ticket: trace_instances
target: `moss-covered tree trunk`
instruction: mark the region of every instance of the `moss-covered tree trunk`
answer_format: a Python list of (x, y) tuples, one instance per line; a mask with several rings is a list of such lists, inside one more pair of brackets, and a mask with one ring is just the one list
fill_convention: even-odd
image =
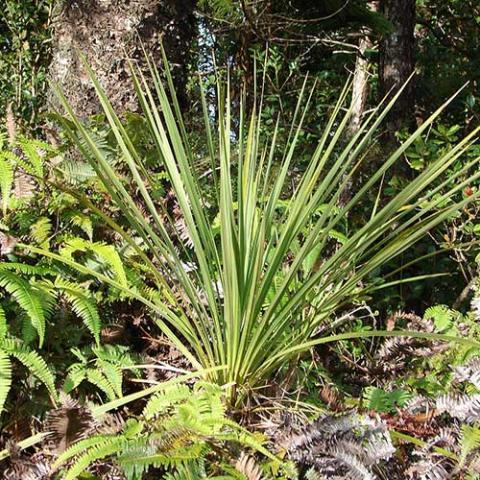
[(53, 57), (50, 69), (50, 77), (60, 85), (77, 114), (84, 117), (99, 112), (99, 105), (89, 79), (79, 57), (79, 52), (84, 53), (106, 91), (117, 111), (137, 111), (138, 107), (128, 69), (127, 58), (132, 58), (144, 65), (142, 44), (159, 66), (161, 59), (160, 44), (162, 40), (168, 56), (181, 103), (186, 104), (185, 86), (190, 47), (195, 31), (193, 11), (195, 0), (60, 0), (58, 15), (55, 22)]

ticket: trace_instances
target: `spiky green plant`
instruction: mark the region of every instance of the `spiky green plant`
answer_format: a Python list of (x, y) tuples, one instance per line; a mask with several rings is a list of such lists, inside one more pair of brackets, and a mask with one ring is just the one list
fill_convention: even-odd
[[(303, 84), (286, 145), (278, 145), (278, 122), (268, 140), (263, 137), (261, 94), (248, 116), (242, 103), (235, 117), (229, 82), (218, 82), (217, 122), (213, 123), (206, 98), (202, 96), (208, 159), (212, 167), (207, 171), (199, 167), (201, 153), (191, 147), (167, 67), (165, 86), (157, 69), (151, 65), (152, 89), (139, 70), (131, 69), (138, 96), (157, 151), (158, 161), (166, 171), (182, 218), (182, 230), (153, 198), (152, 176), (90, 68), (90, 75), (120, 152), (122, 168), (130, 170), (132, 186), (124, 183), (95, 141), (95, 137), (76, 116), (63, 95), (58, 92), (69, 118), (64, 127), (93, 168), (132, 229), (128, 234), (106, 215), (105, 220), (135, 250), (161, 295), (146, 296), (141, 290), (52, 252), (36, 248), (31, 250), (68, 263), (83, 273), (87, 273), (144, 303), (156, 318), (158, 327), (197, 368), (224, 365), (228, 368), (211, 373), (210, 379), (221, 384), (232, 383), (240, 391), (260, 385), (281, 367), (312, 346), (344, 338), (357, 338), (371, 335), (388, 336), (397, 332), (359, 332), (334, 335), (328, 328), (336, 313), (369, 289), (365, 279), (373, 271), (400, 254), (460, 208), (479, 197), (480, 191), (461, 199), (462, 189), (480, 177), (479, 171), (466, 178), (479, 159), (472, 160), (447, 179), (443, 174), (473, 143), (477, 129), (420, 174), (384, 205), (377, 201), (364, 224), (344, 238), (332, 252), (330, 238), (343, 221), (374, 189), (380, 189), (384, 175), (414, 142), (430, 127), (449, 102), (442, 106), (388, 157), (345, 204), (340, 203), (341, 194), (353, 179), (378, 128), (400, 93), (374, 110), (351, 139), (345, 135), (351, 111), (343, 109), (349, 94), (348, 85), (342, 92), (321, 137), (303, 172), (292, 175), (310, 95)], [(232, 399), (238, 395), (233, 387)]]

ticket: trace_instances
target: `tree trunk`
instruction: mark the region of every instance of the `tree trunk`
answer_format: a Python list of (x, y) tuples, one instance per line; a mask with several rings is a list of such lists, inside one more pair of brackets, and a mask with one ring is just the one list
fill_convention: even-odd
[(185, 87), (190, 45), (195, 32), (193, 12), (195, 0), (69, 0), (63, 4), (57, 18), (54, 39), (54, 51), (50, 71), (51, 78), (59, 84), (74, 110), (81, 118), (100, 112), (100, 107), (91, 83), (79, 57), (79, 52), (84, 53), (117, 112), (135, 111), (139, 108), (130, 76), (127, 58), (131, 58), (145, 68), (142, 44), (158, 66), (161, 59), (160, 43), (163, 42), (170, 63), (181, 105), (186, 103)]
[[(415, 0), (382, 0), (381, 5), (381, 12), (391, 24), (392, 28), (391, 32), (382, 39), (379, 52), (379, 92), (382, 99), (386, 95), (393, 95), (407, 80), (415, 68), (414, 53)], [(389, 137), (393, 138), (393, 133), (402, 127), (412, 125), (414, 121), (414, 95), (413, 83), (411, 80), (388, 116), (386, 125)]]
[(361, 124), (367, 101), (369, 92), (369, 85), (368, 81), (369, 75), (368, 71), (370, 63), (365, 55), (367, 50), (373, 46), (371, 39), (365, 31), (365, 36), (361, 37), (359, 42), (352, 87), (352, 98), (351, 103), (352, 113), (349, 124), (348, 131), (349, 137), (353, 136), (358, 130)]

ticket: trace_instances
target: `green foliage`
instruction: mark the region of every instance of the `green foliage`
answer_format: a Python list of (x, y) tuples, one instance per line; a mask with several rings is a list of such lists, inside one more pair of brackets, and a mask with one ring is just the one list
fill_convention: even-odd
[(436, 305), (429, 308), (425, 310), (424, 317), (426, 319), (432, 319), (436, 328), (436, 330), (441, 331), (449, 330), (452, 326), (452, 321), (455, 316), (455, 312), (450, 309), (444, 305)]
[(67, 470), (63, 478), (67, 480), (76, 478), (97, 460), (112, 457), (123, 470), (128, 480), (138, 479), (151, 468), (163, 467), (168, 474), (168, 478), (179, 479), (188, 474), (203, 471), (207, 464), (221, 466), (220, 451), (234, 448), (253, 449), (274, 459), (262, 445), (263, 439), (251, 434), (226, 416), (222, 389), (218, 386), (203, 382), (197, 382), (192, 390), (184, 384), (174, 384), (168, 385), (150, 399), (138, 419), (131, 418), (127, 420), (120, 432), (112, 434), (101, 433), (77, 442), (57, 458), (54, 468), (70, 462), (70, 466)]
[(0, 60), (0, 103), (1, 111), (5, 112), (8, 104), (13, 104), (13, 110), (16, 117), (27, 127), (36, 127), (39, 112), (44, 100), (44, 95), (47, 87), (46, 80), (48, 66), (50, 57), (52, 26), (52, 12), (55, 0), (6, 0), (2, 4), (2, 10), (0, 14), (0, 49), (2, 53)]
[(57, 399), (54, 377), (44, 360), (39, 356), (37, 352), (31, 350), (19, 340), (10, 337), (7, 333), (6, 315), (0, 305), (0, 413), (3, 412), (6, 400), (12, 384), (12, 369), (11, 358), (14, 358), (26, 367), (30, 374), (34, 376), (44, 384), (53, 398)]
[(480, 449), (480, 429), (478, 426), (474, 426), (465, 424), (461, 428), (460, 451), (460, 457), (459, 462), (463, 465), (472, 452)]
[(0, 287), (4, 288), (18, 303), (19, 305), (26, 313), (33, 326), (37, 332), (39, 340), (39, 346), (41, 347), (44, 341), (47, 317), (51, 314), (54, 299), (48, 290), (26, 281), (15, 273), (7, 271), (0, 271)]
[(64, 392), (69, 393), (75, 389), (84, 381), (85, 381), (95, 386), (106, 395), (109, 400), (122, 397), (122, 386), (124, 374), (128, 368), (134, 367), (134, 356), (129, 352), (129, 348), (121, 345), (106, 345), (104, 346), (96, 346), (92, 348), (81, 351), (77, 348), (72, 349), (72, 352), (79, 362), (71, 364), (68, 369), (68, 374), (65, 380), (63, 387)]
[[(28, 139), (22, 136), (17, 136), (9, 140), (9, 144), (6, 143), (5, 136), (0, 135), (0, 170), (1, 176), (0, 185), (0, 189), (3, 217), (5, 220), (8, 210), (17, 208), (31, 199), (33, 187), (32, 186), (33, 179), (43, 179), (45, 163), (51, 156), (55, 154), (55, 150), (47, 143), (37, 140)], [(39, 234), (46, 233), (45, 228), (39, 225)]]
[[(64, 279), (53, 269), (43, 268), (39, 266), (35, 266), (4, 262), (0, 262), (0, 286), (8, 292), (26, 314), (38, 336), (40, 348), (43, 344), (47, 326), (47, 320), (52, 317), (56, 301), (61, 298), (70, 304), (73, 310), (84, 323), (98, 344), (100, 340), (101, 321), (94, 298), (83, 285)], [(50, 278), (54, 279), (53, 283)]]
[(391, 391), (386, 391), (376, 387), (370, 386), (365, 389), (363, 393), (364, 406), (368, 409), (374, 410), (380, 413), (395, 413), (397, 409), (403, 407), (412, 396), (412, 394), (405, 390), (399, 389), (395, 389)]
[[(178, 236), (179, 225), (152, 199), (149, 173), (127, 132), (92, 73), (92, 79), (119, 150), (143, 205), (143, 211), (111, 163), (96, 135), (77, 119), (65, 99), (61, 97), (69, 116), (62, 124), (95, 171), (132, 230), (120, 234), (135, 250), (162, 295), (153, 301), (122, 282), (120, 275), (113, 279), (82, 263), (66, 259), (66, 264), (94, 277), (143, 303), (158, 316), (157, 323), (161, 330), (195, 366), (228, 365), (227, 371), (213, 375), (213, 381), (238, 385), (231, 393), (235, 398), (239, 390), (260, 384), (287, 362), (315, 344), (329, 341), (328, 337), (310, 341), (320, 327), (328, 325), (337, 310), (368, 293), (368, 286), (360, 286), (370, 273), (406, 250), (427, 232), (477, 197), (477, 193), (465, 199), (453, 200), (465, 183), (460, 182), (442, 194), (435, 187), (435, 183), (444, 181), (442, 175), (471, 144), (474, 132), (440, 157), (384, 206), (374, 206), (366, 223), (354, 231), (348, 232), (332, 247), (331, 232), (340, 230), (345, 218), (372, 188), (377, 188), (385, 173), (440, 115), (443, 106), (394, 152), (345, 206), (339, 206), (339, 198), (376, 129), (395, 101), (374, 110), (357, 134), (345, 145), (338, 144), (348, 124), (349, 114), (340, 115), (349, 91), (345, 88), (320, 139), (303, 172), (293, 179), (289, 177), (308, 105), (308, 93), (301, 91), (287, 145), (277, 146), (275, 127), (272, 136), (263, 138), (261, 102), (248, 119), (242, 109), (238, 118), (233, 117), (235, 104), (230, 100), (228, 86), (218, 83), (218, 138), (213, 138), (207, 102), (203, 97), (207, 149), (211, 170), (203, 172), (190, 145), (173, 91), (171, 78), (166, 76), (173, 106), (156, 70), (152, 67), (158, 106), (148, 86), (133, 72), (140, 101), (156, 147), (174, 193), (183, 228)], [(206, 201), (202, 192), (205, 175), (214, 189)], [(216, 239), (212, 227), (215, 218), (220, 218), (220, 233)], [(61, 261), (61, 256), (38, 249), (31, 250)], [(450, 182), (468, 172), (469, 165), (450, 177)], [(291, 195), (287, 208), (280, 208), (282, 200)], [(141, 242), (148, 256), (137, 246)]]

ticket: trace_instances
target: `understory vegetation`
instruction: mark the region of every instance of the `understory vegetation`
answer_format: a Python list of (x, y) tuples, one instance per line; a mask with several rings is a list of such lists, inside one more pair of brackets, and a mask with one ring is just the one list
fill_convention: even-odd
[[(10, 480), (156, 480), (235, 479), (239, 480), (408, 479), (412, 480), (480, 479), (480, 303), (479, 254), (480, 148), (476, 90), (451, 80), (451, 69), (476, 84), (476, 71), (469, 55), (435, 66), (441, 88), (435, 98), (424, 96), (416, 102), (415, 122), (406, 121), (405, 98), (431, 84), (433, 52), (464, 49), (463, 41), (478, 42), (478, 33), (464, 16), (465, 5), (452, 1), (450, 14), (460, 19), (450, 43), (446, 42), (444, 9), (430, 1), (413, 2), (419, 14), (440, 29), (418, 33), (418, 69), (387, 89), (382, 65), (389, 60), (383, 43), (397, 26), (388, 11), (360, 1), (306, 8), (302, 18), (300, 0), (265, 6), (263, 2), (193, 1), (197, 32), (183, 66), (177, 64), (179, 45), (166, 36), (152, 52), (138, 28), (138, 46), (114, 67), (123, 70), (129, 103), (124, 110), (97, 73), (98, 62), (78, 53), (82, 84), (95, 115), (82, 115), (58, 75), (47, 81), (48, 61), (56, 54), (55, 33), (65, 15), (83, 15), (85, 6), (30, 0), (21, 5), (9, 0), (0, 22), (0, 47), (7, 53), (0, 63), (0, 248), (0, 476)], [(360, 39), (353, 74), (347, 76), (344, 55), (354, 32)], [(178, 7), (161, 14), (172, 15), (165, 32), (191, 22)], [(359, 91), (360, 63), (365, 62), (367, 91)], [(323, 28), (318, 41), (311, 29), (321, 15)], [(383, 60), (375, 65), (378, 44)]]

